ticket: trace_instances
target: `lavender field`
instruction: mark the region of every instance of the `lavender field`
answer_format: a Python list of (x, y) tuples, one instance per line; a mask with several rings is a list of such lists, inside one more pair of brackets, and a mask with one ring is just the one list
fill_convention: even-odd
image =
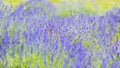
[[(111, 9), (107, 10), (103, 8), (102, 10), (94, 10), (95, 8), (91, 9), (90, 6), (88, 10), (88, 8), (82, 7), (77, 10), (72, 8), (68, 9), (67, 8), (66, 4), (64, 4), (66, 6), (61, 7), (58, 8), (58, 5), (57, 0), (54, 0), (54, 3), (48, 0), (30, 0), (26, 1), (20, 4), (16, 2), (21, 0), (16, 0), (15, 4), (10, 1), (12, 3), (7, 5), (1, 0), (0, 1), (0, 68), (120, 68), (120, 7), (113, 6)], [(120, 6), (120, 1), (117, 1), (118, 5), (116, 6)], [(67, 7), (71, 7), (73, 6), (69, 6)]]

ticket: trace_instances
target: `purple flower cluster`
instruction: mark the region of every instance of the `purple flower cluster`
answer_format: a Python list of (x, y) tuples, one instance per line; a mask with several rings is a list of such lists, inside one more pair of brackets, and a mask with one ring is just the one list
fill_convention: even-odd
[[(111, 59), (113, 63), (111, 64), (112, 68), (120, 68), (119, 61), (114, 58), (114, 55), (117, 54), (119, 59), (119, 40), (116, 41), (112, 43), (111, 40), (112, 37), (116, 38), (115, 34), (118, 33), (118, 26), (120, 22), (120, 9), (114, 9), (102, 16), (96, 15), (92, 15), (78, 14), (66, 17), (61, 17), (57, 15), (55, 15), (53, 11), (55, 11), (54, 7), (49, 3), (46, 4), (44, 1), (40, 1), (34, 0), (36, 1), (29, 1), (26, 3), (17, 8), (14, 12), (12, 12), (5, 17), (1, 11), (0, 12), (0, 18), (2, 26), (1, 25), (0, 30), (3, 32), (0, 32), (0, 58), (2, 55), (2, 57), (9, 53), (10, 47), (13, 51), (10, 55), (15, 56), (15, 50), (19, 49), (17, 54), (20, 54), (20, 58), (24, 55), (28, 55), (29, 56), (30, 54), (37, 53), (37, 55), (40, 55), (43, 51), (44, 60), (47, 60), (46, 59), (46, 55), (50, 52), (51, 56), (52, 54), (51, 61), (52, 61), (56, 60), (54, 58), (56, 55), (64, 58), (64, 62), (62, 67), (64, 68), (68, 65), (72, 68), (100, 68), (98, 67), (109, 68), (108, 64)], [(45, 61), (44, 62), (44, 64), (46, 65), (49, 63)], [(2, 30), (2, 27), (4, 27), (4, 30)], [(64, 53), (64, 55), (61, 54)], [(114, 10), (115, 12), (112, 11)], [(72, 59), (73, 61), (70, 60)]]

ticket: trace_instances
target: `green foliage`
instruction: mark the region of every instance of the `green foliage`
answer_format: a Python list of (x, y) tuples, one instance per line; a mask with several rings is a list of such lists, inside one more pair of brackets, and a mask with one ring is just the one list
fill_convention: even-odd
[[(44, 60), (45, 62), (44, 57), (43, 55), (38, 55), (34, 53), (33, 53), (29, 56), (23, 55), (21, 58), (20, 55), (16, 52), (14, 56), (11, 55), (10, 52), (5, 56), (7, 56), (5, 62), (7, 62), (7, 65), (5, 65), (3, 61), (0, 61), (0, 67), (3, 68), (5, 66), (7, 68), (26, 68), (30, 67), (33, 68), (37, 67), (44, 68), (51, 68), (49, 67), (56, 68), (62, 68), (62, 64), (64, 63), (64, 58), (62, 57), (60, 58), (57, 56), (54, 57), (53, 61), (51, 61), (52, 56), (49, 52), (49, 54), (47, 54), (46, 59), (47, 65), (44, 64)], [(69, 65), (67, 65), (67, 68), (69, 68)]]

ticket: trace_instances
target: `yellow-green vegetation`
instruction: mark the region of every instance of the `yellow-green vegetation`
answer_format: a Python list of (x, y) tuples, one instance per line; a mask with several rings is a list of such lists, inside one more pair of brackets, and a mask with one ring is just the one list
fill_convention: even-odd
[(113, 62), (112, 59), (109, 59), (108, 67), (110, 68)]
[(116, 38), (113, 36), (112, 35), (110, 42), (113, 43), (116, 41)]
[(2, 0), (2, 3), (3, 1), (6, 5), (10, 6), (11, 4), (13, 8), (14, 8), (19, 5), (19, 4), (24, 2), (28, 0)]
[(18, 30), (18, 24), (16, 23), (12, 24), (11, 25), (8, 29), (9, 33), (8, 31), (10, 37), (14, 37), (14, 32), (17, 32)]
[[(84, 0), (86, 1), (82, 0), (48, 0), (51, 2), (55, 5), (57, 9), (57, 13), (61, 15), (62, 17), (71, 15), (70, 11), (71, 13), (71, 9), (74, 14), (75, 14), (79, 12), (83, 13), (92, 14), (103, 14), (107, 12), (107, 11), (112, 9), (114, 7), (120, 7), (120, 0), (93, 0), (95, 1), (91, 0)], [(2, 0), (3, 2), (4, 3), (9, 6), (12, 5), (13, 8), (17, 7), (18, 5), (27, 1), (28, 0)]]
[(107, 10), (110, 10), (114, 7), (120, 7), (119, 3), (120, 5), (120, 0), (113, 0), (115, 1), (111, 0), (96, 0), (97, 3), (99, 7), (98, 11), (98, 15), (99, 14), (109, 11)]
[(61, 3), (63, 1), (61, 0), (49, 0), (50, 2), (55, 3)]
[(92, 62), (93, 67), (98, 68), (102, 68), (102, 61), (101, 60), (97, 58), (96, 60), (94, 57), (94, 60)]
[(33, 54), (30, 56), (23, 56), (21, 61), (20, 59), (20, 56), (19, 55), (15, 55), (15, 57), (13, 59), (11, 56), (7, 55), (8, 66), (7, 67), (15, 68), (13, 67), (17, 68), (15, 67), (20, 68), (26, 68), (27, 67), (28, 68), (29, 65), (30, 67), (34, 68), (36, 63), (39, 63), (39, 66), (43, 68), (44, 67), (45, 68), (44, 65), (44, 63), (43, 56), (37, 56)]
[(86, 48), (88, 48), (91, 43), (90, 41), (86, 40), (84, 41), (83, 42), (83, 46)]
[(118, 32), (116, 36), (117, 40), (120, 40), (120, 24), (118, 27)]
[(80, 35), (76, 35), (71, 42), (71, 44), (78, 43), (80, 43), (79, 36)]
[[(44, 55), (40, 54), (42, 55), (38, 55), (34, 53), (29, 54), (31, 55), (24, 55), (23, 53), (21, 58), (20, 55), (20, 54), (16, 52), (15, 53), (12, 57), (12, 53), (11, 55), (12, 51), (13, 50), (9, 50), (9, 52), (6, 56), (6, 60), (5, 61), (9, 62), (6, 64), (8, 65), (4, 67), (11, 68), (25, 68), (32, 67), (33, 68), (37, 67), (44, 68), (52, 68), (50, 67), (55, 68), (62, 68), (63, 62), (64, 64), (64, 57), (65, 59), (64, 55), (65, 56), (64, 52), (66, 51), (63, 51), (61, 57), (57, 55), (54, 56), (53, 61), (52, 58), (52, 54), (49, 52), (48, 54), (47, 52), (46, 59), (47, 60), (44, 60)], [(3, 65), (4, 61), (0, 61), (0, 67), (3, 67), (4, 65), (4, 63)], [(45, 61), (48, 63), (47, 64), (47, 65), (44, 64)], [(69, 68), (69, 65), (67, 65), (67, 68)]]
[(66, 11), (60, 13), (61, 18), (62, 17), (69, 16), (71, 15), (70, 11), (66, 10)]
[(99, 14), (100, 15), (105, 13), (110, 10), (114, 7), (120, 7), (120, 0), (93, 0), (95, 1), (91, 0), (50, 0), (50, 2), (52, 2), (56, 7), (57, 5), (57, 8), (58, 12), (56, 12), (62, 16), (68, 16), (72, 14), (70, 12), (71, 10), (74, 11), (75, 14), (79, 12), (89, 14)]
[[(62, 68), (62, 64), (64, 63), (64, 58), (57, 55), (54, 55), (54, 59), (51, 53), (49, 52), (46, 57), (46, 61), (48, 65), (47, 64), (47, 68), (51, 68), (49, 67), (54, 68)], [(64, 57), (64, 54), (63, 55)]]
[(2, 39), (4, 35), (5, 31), (4, 27), (3, 29), (3, 24), (0, 24), (0, 43), (2, 43)]
[(2, 68), (4, 64), (3, 61), (0, 60), (0, 68)]
[(120, 40), (120, 23), (117, 28), (118, 28), (118, 32), (113, 36), (111, 36), (111, 38), (110, 42), (113, 43), (118, 40)]
[(0, 43), (2, 43), (3, 33), (4, 35), (5, 30), (2, 28), (0, 28)]
[(84, 5), (86, 10), (87, 10), (88, 14), (94, 14), (96, 11), (96, 7), (92, 5), (95, 5), (93, 4), (89, 1), (87, 1), (87, 3), (86, 1)]
[(0, 35), (3, 35), (5, 31), (5, 30), (1, 25), (0, 27)]
[(100, 50), (100, 45), (96, 45), (96, 49), (99, 50)]
[(21, 24), (20, 31), (20, 36), (19, 40), (21, 44), (23, 41), (25, 41), (25, 37), (24, 39), (23, 34), (26, 30), (26, 24)]
[[(120, 61), (120, 59), (119, 54), (115, 53), (113, 57), (118, 61)], [(113, 63), (112, 60), (111, 58), (111, 63)]]

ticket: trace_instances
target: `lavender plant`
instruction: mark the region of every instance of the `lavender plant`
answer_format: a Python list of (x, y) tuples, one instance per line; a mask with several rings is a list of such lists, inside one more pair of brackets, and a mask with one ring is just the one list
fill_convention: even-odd
[[(113, 9), (105, 14), (100, 16), (100, 15), (93, 14), (95, 15), (80, 14), (76, 14), (69, 16), (62, 17), (53, 12), (55, 12), (56, 11), (54, 7), (50, 2), (46, 1), (39, 0), (35, 0), (35, 1), (30, 0), (25, 3), (18, 6), (13, 12), (9, 7), (5, 9), (6, 8), (0, 8), (0, 38), (0, 67), (3, 68), (111, 68), (119, 68), (120, 66), (120, 55), (119, 51), (120, 35), (119, 25), (120, 21), (120, 9), (118, 8)], [(7, 10), (10, 9), (10, 13), (9, 10)]]

